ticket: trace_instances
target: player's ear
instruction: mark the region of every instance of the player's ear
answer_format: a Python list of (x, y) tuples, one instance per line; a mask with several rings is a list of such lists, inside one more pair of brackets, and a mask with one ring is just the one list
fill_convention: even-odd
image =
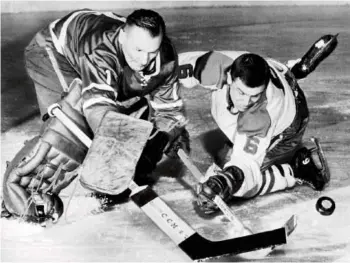
[(125, 42), (126, 37), (125, 28), (122, 28), (119, 33), (119, 35), (118, 39), (119, 43), (123, 45)]

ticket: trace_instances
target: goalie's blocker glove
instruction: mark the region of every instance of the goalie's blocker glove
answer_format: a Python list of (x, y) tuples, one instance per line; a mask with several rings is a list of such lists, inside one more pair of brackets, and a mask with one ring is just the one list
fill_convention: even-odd
[(218, 211), (218, 207), (216, 205), (213, 201), (215, 196), (218, 195), (225, 203), (231, 200), (234, 193), (236, 193), (242, 185), (244, 179), (244, 175), (241, 169), (235, 166), (230, 166), (221, 171), (218, 171), (216, 175), (209, 177), (209, 179), (203, 183), (198, 185), (197, 190), (197, 203), (200, 210), (206, 214), (210, 214)]
[[(187, 154), (189, 154), (191, 149), (190, 148), (190, 137), (188, 131), (184, 128), (183, 128), (178, 135), (173, 138), (172, 140), (170, 139), (164, 150), (164, 152), (169, 158), (173, 158), (175, 159), (179, 158), (177, 154), (177, 153), (179, 149), (183, 149)], [(170, 136), (169, 136), (170, 138), (172, 137)]]
[(165, 154), (171, 158), (177, 158), (177, 152), (180, 148), (189, 154), (190, 150), (190, 140), (188, 131), (183, 127), (177, 134), (169, 133), (155, 129), (152, 133), (144, 149), (139, 161), (136, 169), (136, 173), (140, 173), (144, 174), (151, 173), (155, 169), (157, 164), (162, 158), (163, 154)]

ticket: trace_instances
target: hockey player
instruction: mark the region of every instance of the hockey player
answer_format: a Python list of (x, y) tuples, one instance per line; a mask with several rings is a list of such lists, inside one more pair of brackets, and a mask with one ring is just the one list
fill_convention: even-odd
[(293, 187), (297, 184), (305, 183), (316, 190), (322, 190), (329, 180), (329, 175), (324, 171), (317, 151), (312, 151), (302, 146), (302, 139), (309, 120), (309, 113), (304, 94), (300, 88), (295, 77), (287, 66), (270, 58), (266, 59), (256, 54), (245, 52), (225, 51), (221, 52), (212, 51), (208, 52), (191, 52), (180, 54), (180, 65), (187, 68), (187, 75), (193, 76), (182, 81), (183, 86), (190, 87), (199, 84), (203, 87), (212, 89), (211, 114), (218, 126), (228, 139), (230, 145), (226, 158), (222, 164), (213, 164), (207, 171), (204, 183), (199, 184), (197, 203), (202, 211), (209, 214), (218, 210), (212, 199), (218, 194), (224, 201), (229, 202), (233, 197), (250, 198)]
[[(92, 139), (106, 111), (112, 111), (151, 121), (154, 125), (153, 134), (144, 147), (140, 158), (136, 165), (135, 180), (142, 181), (142, 175), (151, 172), (162, 157), (163, 151), (170, 156), (176, 156), (172, 151), (175, 145), (189, 150), (189, 138), (185, 127), (184, 104), (178, 93), (178, 57), (175, 49), (166, 34), (166, 28), (162, 16), (151, 10), (140, 9), (135, 11), (125, 18), (110, 12), (103, 13), (90, 10), (80, 10), (72, 12), (64, 17), (53, 22), (36, 34), (25, 50), (26, 69), (34, 83), (41, 114), (46, 118), (45, 112), (51, 104), (59, 102), (63, 112), (79, 126)], [(86, 156), (87, 149), (57, 118), (49, 118), (44, 124), (40, 135), (29, 141), (9, 164), (5, 173), (3, 185), (3, 216), (20, 216), (32, 222), (40, 222), (50, 219), (56, 220), (63, 213), (63, 205), (59, 196), (60, 191), (69, 185), (77, 175), (78, 168)], [(104, 205), (117, 201), (119, 196), (113, 196), (98, 192), (96, 196), (100, 197)], [(118, 161), (128, 163), (127, 159)]]

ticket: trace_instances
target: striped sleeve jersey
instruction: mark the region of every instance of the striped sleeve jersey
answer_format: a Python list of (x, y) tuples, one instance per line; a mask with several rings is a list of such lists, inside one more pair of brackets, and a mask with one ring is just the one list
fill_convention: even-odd
[(166, 126), (185, 118), (183, 114), (183, 102), (179, 95), (177, 74), (178, 58), (175, 48), (168, 38), (164, 37), (158, 54), (148, 67), (141, 72), (135, 72), (128, 65), (124, 57), (121, 46), (118, 40), (119, 32), (125, 23), (126, 19), (111, 12), (99, 12), (86, 9), (72, 12), (64, 17), (53, 22), (46, 28), (39, 32), (36, 36), (40, 45), (54, 49), (66, 59), (80, 76), (82, 88), (81, 109), (93, 131), (95, 131), (105, 112), (109, 110), (117, 111), (120, 105), (129, 104), (144, 96), (149, 99), (156, 125), (163, 126), (165, 118)]

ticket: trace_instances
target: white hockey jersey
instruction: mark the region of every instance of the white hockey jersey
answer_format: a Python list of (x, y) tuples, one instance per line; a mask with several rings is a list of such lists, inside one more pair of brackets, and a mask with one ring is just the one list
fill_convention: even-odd
[[(192, 77), (181, 80), (182, 85), (188, 88), (199, 85), (205, 88), (212, 89), (211, 112), (212, 116), (219, 127), (233, 144), (233, 150), (229, 161), (225, 164), (224, 168), (233, 165), (241, 168), (245, 175), (250, 178), (259, 178), (261, 174), (260, 168), (269, 149), (271, 149), (277, 144), (279, 136), (293, 121), (296, 114), (296, 110), (295, 99), (291, 85), (293, 85), (292, 81), (285, 77), (286, 70), (288, 70), (286, 66), (272, 59), (266, 59), (271, 69), (271, 73), (272, 79), (269, 83), (262, 100), (245, 112), (240, 112), (234, 115), (227, 99), (228, 93), (228, 85), (230, 82), (230, 75), (226, 73), (235, 59), (242, 54), (248, 52), (240, 51), (215, 51), (205, 52), (206, 51), (193, 52), (183, 53), (179, 55), (179, 63), (181, 67), (187, 64), (192, 65)], [(251, 182), (253, 186), (256, 183)]]

